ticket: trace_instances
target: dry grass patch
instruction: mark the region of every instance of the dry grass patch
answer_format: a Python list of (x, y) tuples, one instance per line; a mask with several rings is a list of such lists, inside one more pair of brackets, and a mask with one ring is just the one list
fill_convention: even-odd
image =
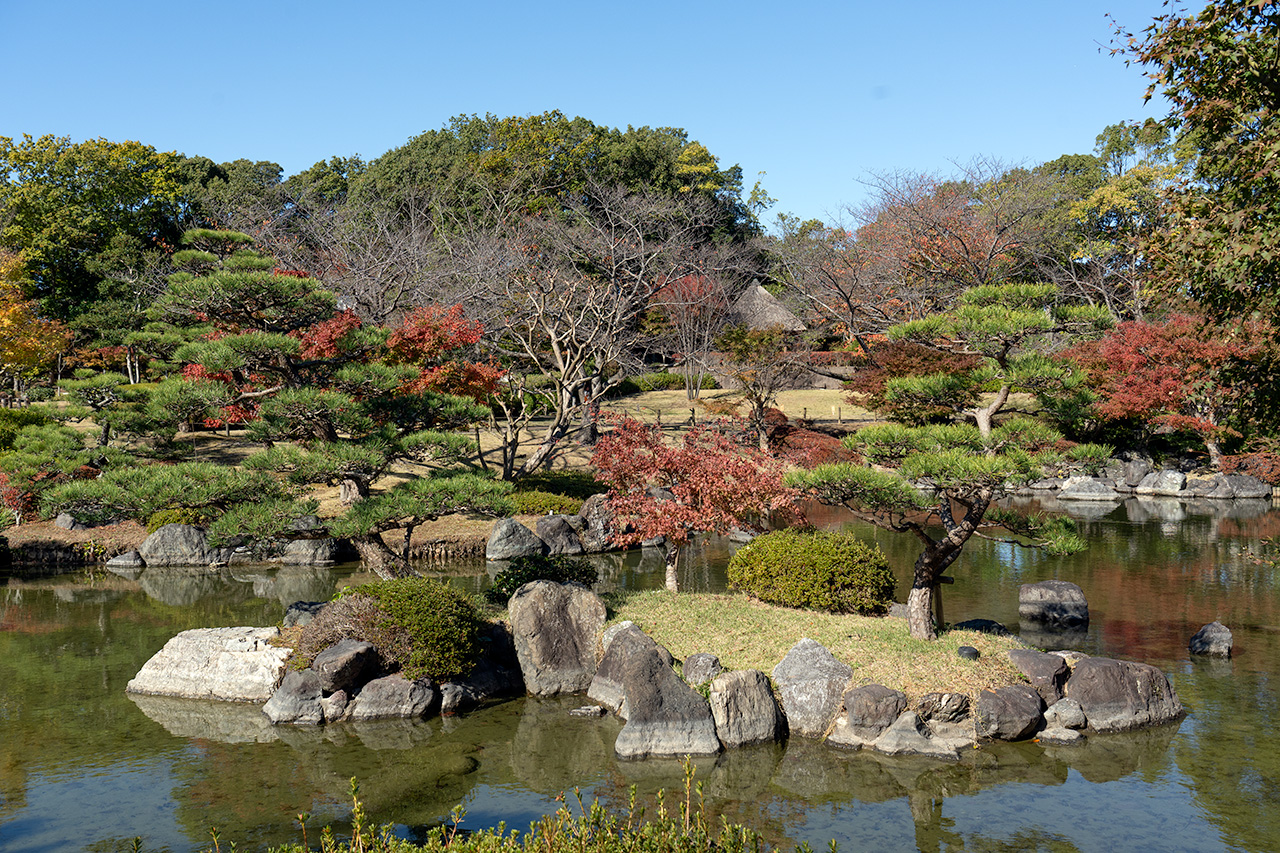
[[(727, 669), (758, 669), (768, 673), (803, 636), (823, 644), (840, 660), (854, 668), (854, 684), (876, 683), (905, 692), (911, 700), (935, 691), (964, 693), (974, 698), (982, 690), (1026, 681), (1008, 659), (1007, 651), (1019, 647), (1015, 640), (966, 631), (949, 631), (934, 643), (910, 638), (904, 619), (835, 614), (770, 606), (740, 594), (704, 594), (651, 591), (627, 595), (614, 602), (613, 621), (632, 620), (681, 660), (697, 652), (714, 652)], [(974, 646), (982, 654), (978, 661), (960, 659), (956, 650), (962, 645)]]

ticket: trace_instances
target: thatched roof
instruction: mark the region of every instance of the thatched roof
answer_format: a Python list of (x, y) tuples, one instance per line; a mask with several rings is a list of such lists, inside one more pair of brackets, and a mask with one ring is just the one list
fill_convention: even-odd
[(731, 309), (736, 321), (754, 330), (759, 330), (779, 327), (788, 331), (806, 331), (806, 326), (774, 296), (757, 283), (753, 282), (736, 300)]

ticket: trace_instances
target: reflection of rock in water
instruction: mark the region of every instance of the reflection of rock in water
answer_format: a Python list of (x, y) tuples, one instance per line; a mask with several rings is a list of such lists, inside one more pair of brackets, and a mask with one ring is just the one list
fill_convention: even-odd
[(1181, 720), (1164, 725), (1130, 732), (1090, 735), (1082, 745), (1063, 747), (1046, 747), (1044, 751), (1046, 756), (1062, 762), (1078, 772), (1086, 780), (1094, 783), (1115, 781), (1140, 770), (1155, 775), (1165, 770), (1171, 757), (1169, 747), (1181, 724)]
[(357, 724), (341, 723), (322, 726), (276, 726), (279, 739), (290, 748), (288, 763), (309, 781), (293, 787), (313, 787), (337, 803), (349, 802), (350, 778), (358, 778), (361, 798), (374, 825), (393, 822), (413, 826), (438, 824), (475, 787), (479, 747), (464, 740), (439, 737), (435, 731), (437, 721), (389, 720)]
[(204, 598), (227, 590), (234, 582), (225, 571), (208, 567), (186, 567), (177, 566), (146, 568), (137, 580), (147, 596), (172, 606), (189, 606)]
[(772, 784), (786, 792), (814, 803), (845, 802), (852, 800), (867, 802), (885, 802), (905, 795), (906, 791), (881, 763), (870, 759), (870, 753), (851, 752), (826, 745), (823, 741), (791, 736), (772, 779)]
[(714, 767), (704, 785), (707, 795), (719, 798), (742, 800), (759, 800), (765, 796), (784, 753), (784, 746), (778, 742), (727, 749), (717, 759)]
[(263, 595), (259, 597), (273, 597), (286, 606), (296, 601), (325, 601), (333, 597), (336, 585), (336, 576), (329, 568), (320, 566), (282, 566), (274, 575), (269, 595)]
[(1018, 637), (1025, 643), (1036, 648), (1046, 650), (1077, 649), (1085, 646), (1088, 641), (1088, 626), (1076, 626), (1055, 628), (1047, 624), (1022, 620), (1019, 624)]
[(433, 728), (429, 721), (417, 719), (388, 719), (384, 720), (354, 721), (345, 724), (365, 748), (376, 751), (389, 750), (408, 750), (425, 744), (433, 737)]
[(558, 794), (582, 784), (582, 780), (604, 771), (614, 765), (613, 746), (622, 722), (613, 716), (590, 718), (573, 717), (567, 712), (584, 704), (582, 695), (544, 698), (525, 698), (511, 746), (511, 765), (514, 776), (530, 789), (543, 794)]
[(1269, 512), (1272, 507), (1272, 501), (1265, 499), (1250, 498), (1218, 502), (1221, 506), (1219, 512), (1222, 517), (1243, 520), (1257, 518)]
[(1120, 507), (1120, 501), (1078, 501), (1060, 502), (1061, 510), (1069, 517), (1084, 520), (1093, 520), (1105, 517)]
[(162, 726), (171, 734), (178, 737), (211, 740), (223, 743), (267, 743), (277, 740), (276, 730), (262, 713), (261, 706), (257, 704), (225, 702), (127, 693), (128, 698), (149, 718)]
[(99, 604), (115, 601), (127, 595), (129, 591), (116, 589), (106, 589), (87, 587), (58, 586), (54, 590), (54, 595), (58, 600), (75, 604)]
[(1175, 498), (1134, 497), (1125, 501), (1125, 506), (1130, 522), (1141, 523), (1149, 521), (1180, 522), (1186, 518), (1186, 512), (1183, 502)]

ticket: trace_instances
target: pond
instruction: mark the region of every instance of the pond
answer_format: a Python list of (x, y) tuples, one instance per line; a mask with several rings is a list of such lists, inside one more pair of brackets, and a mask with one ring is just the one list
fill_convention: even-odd
[[(132, 579), (103, 573), (16, 581), (0, 588), (0, 851), (127, 850), (138, 835), (145, 850), (181, 853), (209, 848), (211, 826), (243, 851), (301, 839), (296, 816), (306, 812), (313, 845), (319, 826), (348, 818), (352, 776), (374, 821), (395, 823), (410, 838), (464, 807), (463, 827), (523, 827), (575, 792), (624, 809), (632, 786), (651, 809), (657, 790), (680, 791), (684, 771), (675, 761), (615, 762), (611, 751), (620, 723), (567, 717), (581, 699), (512, 701), (455, 718), (316, 728), (269, 727), (256, 707), (128, 696), (124, 685), (174, 633), (191, 627), (277, 624), (290, 601), (325, 599), (356, 570), (344, 569), (147, 570)], [(1134, 734), (1093, 737), (1082, 747), (1045, 748), (1033, 743), (985, 746), (953, 765), (842, 752), (807, 740), (734, 751), (694, 763), (709, 813), (756, 827), (782, 849), (806, 841), (821, 850), (834, 838), (843, 850), (1280, 850), (1280, 661), (1280, 570), (1254, 557), (1280, 529), (1280, 513), (1267, 503), (1132, 502), (1043, 508), (1077, 513), (1090, 550), (1064, 559), (987, 541), (973, 544), (952, 571), (956, 585), (943, 588), (947, 619), (993, 618), (1018, 631), (1017, 592), (1020, 583), (1055, 578), (1078, 582), (1091, 604), (1088, 630), (1034, 641), (1152, 663), (1168, 673), (1190, 714), (1179, 724)], [(609, 562), (605, 585), (618, 589), (662, 585), (661, 555), (637, 552)], [(1194, 630), (1217, 618), (1234, 630), (1237, 655), (1229, 661), (1191, 660), (1185, 646)], [(712, 541), (686, 561), (682, 582), (690, 589), (721, 589), (728, 546)], [(916, 552), (911, 540), (856, 528), (885, 547), (905, 584)], [(445, 572), (454, 584), (477, 592), (488, 582), (483, 565), (459, 564)], [(849, 523), (840, 513), (824, 512), (813, 521), (831, 528)]]

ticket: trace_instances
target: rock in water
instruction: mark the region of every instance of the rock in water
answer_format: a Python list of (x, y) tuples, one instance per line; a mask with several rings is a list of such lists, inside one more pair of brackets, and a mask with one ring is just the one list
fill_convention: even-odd
[(600, 639), (606, 616), (605, 606), (599, 597), (586, 588), (572, 584), (563, 585), (548, 581), (533, 581), (518, 588), (509, 601), (509, 615), (516, 653), (527, 692), (539, 696), (583, 692), (589, 688), (600, 658)]
[(279, 635), (278, 628), (235, 627), (187, 630), (178, 634), (150, 659), (127, 685), (127, 691), (148, 694), (237, 701), (264, 702), (270, 698), (283, 675), (291, 649), (271, 644)]
[(709, 698), (717, 736), (724, 746), (731, 747), (779, 740), (785, 732), (785, 720), (764, 673), (757, 670), (741, 670), (720, 674), (711, 682)]
[(1019, 594), (1019, 616), (1022, 620), (1066, 627), (1084, 625), (1089, 622), (1088, 604), (1079, 585), (1064, 581), (1051, 580), (1032, 584), (1022, 584)]
[(783, 708), (791, 733), (811, 737), (823, 737), (833, 722), (853, 673), (849, 666), (839, 661), (824, 646), (809, 638), (802, 638), (773, 670), (772, 678), (780, 693)]
[[(720, 751), (720, 743), (708, 701), (692, 689), (662, 658), (655, 646), (627, 656), (623, 663), (621, 677), (628, 713), (627, 720), (615, 743), (615, 753), (620, 758), (631, 759), (658, 756), (710, 755)], [(620, 647), (616, 638), (611, 650)]]
[(1155, 667), (1145, 664), (1101, 658), (1085, 658), (1074, 665), (1066, 686), (1066, 695), (1079, 703), (1085, 714), (1089, 727), (1099, 732), (1125, 731), (1172, 721), (1182, 717), (1184, 709), (1167, 677)]
[(1193, 654), (1221, 657), (1230, 657), (1233, 649), (1233, 639), (1231, 631), (1225, 626), (1219, 622), (1215, 621), (1202, 627), (1189, 641), (1189, 651)]

